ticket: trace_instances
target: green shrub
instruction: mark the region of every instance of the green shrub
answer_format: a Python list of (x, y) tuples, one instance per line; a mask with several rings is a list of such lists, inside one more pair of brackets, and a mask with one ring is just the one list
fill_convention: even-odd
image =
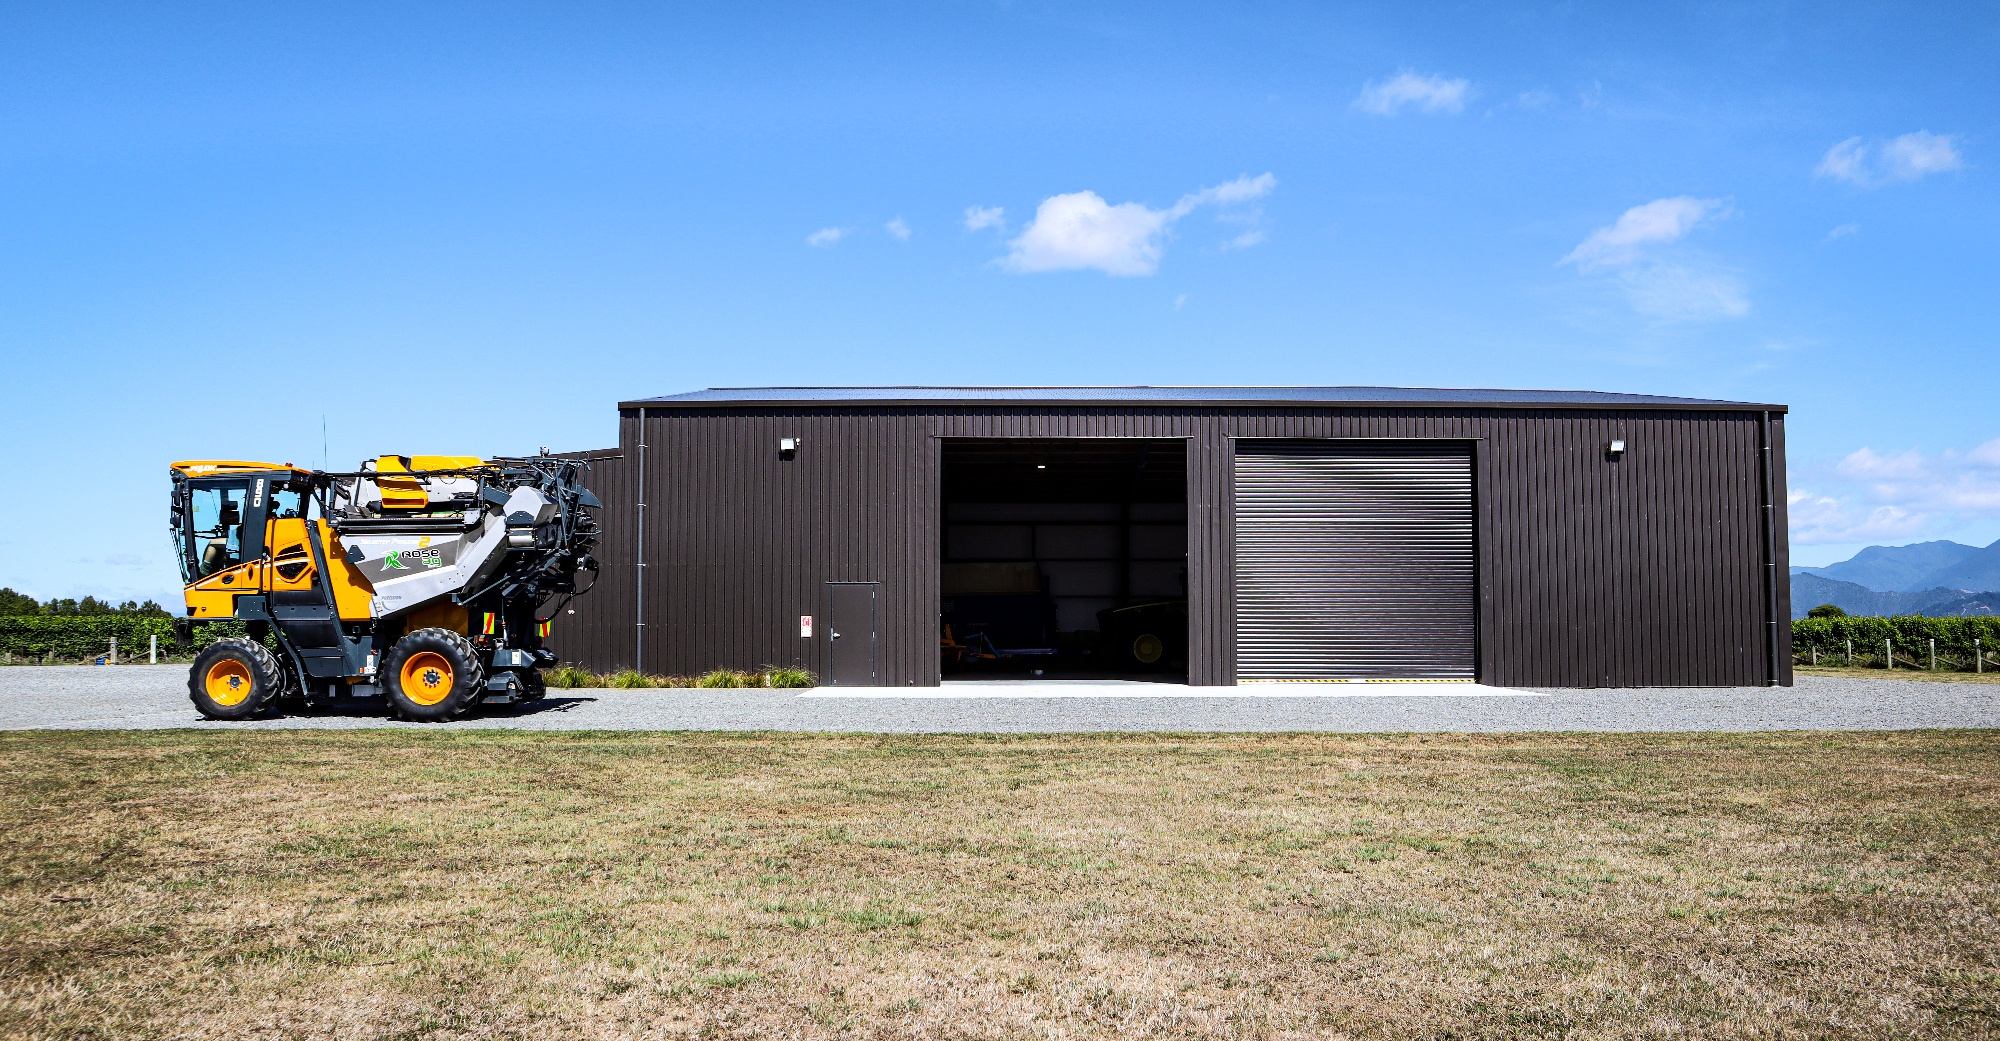
[(0, 660), (41, 663), (75, 663), (93, 660), (107, 652), (111, 636), (117, 637), (122, 662), (143, 661), (147, 654), (150, 637), (157, 637), (162, 657), (187, 659), (220, 637), (244, 635), (243, 623), (232, 621), (210, 622), (195, 628), (193, 643), (181, 644), (175, 640), (169, 616), (126, 613), (88, 615), (0, 616)]
[(1816, 619), (1823, 618), (1833, 618), (1846, 617), (1847, 613), (1839, 606), (1832, 604), (1821, 604), (1807, 611), (1807, 617)]
[(607, 685), (614, 688), (625, 689), (635, 689), (652, 687), (656, 685), (652, 678), (633, 670), (626, 669), (609, 676)]
[(736, 688), (755, 685), (751, 682), (745, 682), (750, 679), (747, 674), (725, 669), (716, 669), (702, 675), (695, 682), (695, 686), (702, 688)]
[(763, 672), (764, 686), (775, 688), (809, 688), (815, 686), (815, 678), (811, 672), (803, 667), (791, 666), (767, 666)]

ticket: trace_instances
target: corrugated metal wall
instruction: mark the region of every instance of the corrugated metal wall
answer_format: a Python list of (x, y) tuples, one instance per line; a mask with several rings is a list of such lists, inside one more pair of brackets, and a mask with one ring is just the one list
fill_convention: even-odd
[[(824, 641), (799, 638), (799, 615), (823, 615), (825, 581), (882, 582), (882, 675), (893, 686), (937, 682), (940, 437), (1168, 437), (1188, 439), (1191, 683), (1234, 683), (1232, 465), (1234, 438), (1439, 438), (1473, 442), (1480, 553), (1480, 676), (1486, 682), (1527, 686), (1729, 685), (1766, 683), (1773, 661), (1766, 644), (1759, 413), (1715, 411), (1449, 408), (1092, 407), (648, 408), (643, 440), (637, 409), (621, 414), (621, 459), (597, 463), (605, 509), (604, 577), (563, 622), (557, 646), (594, 669), (632, 666), (672, 674), (795, 662), (823, 672)], [(635, 639), (636, 522), (642, 453), (645, 473), (645, 637)], [(1773, 415), (1778, 576), (1785, 576), (1782, 415)], [(1787, 582), (1778, 581), (1779, 638), (1789, 641)], [(802, 439), (793, 458), (779, 457), (783, 437)], [(1615, 462), (1603, 450), (1615, 437), (1629, 446)], [(1782, 654), (1778, 680), (1790, 683), (1789, 654)]]

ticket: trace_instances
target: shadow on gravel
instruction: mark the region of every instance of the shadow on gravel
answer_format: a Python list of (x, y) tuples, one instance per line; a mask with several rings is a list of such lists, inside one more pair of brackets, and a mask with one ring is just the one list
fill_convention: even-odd
[[(387, 708), (381, 699), (357, 698), (336, 700), (307, 706), (295, 704), (262, 714), (259, 719), (310, 718), (333, 718), (340, 717), (388, 719)], [(465, 718), (516, 718), (551, 712), (564, 712), (599, 699), (591, 697), (547, 697), (542, 700), (515, 705), (482, 706)]]

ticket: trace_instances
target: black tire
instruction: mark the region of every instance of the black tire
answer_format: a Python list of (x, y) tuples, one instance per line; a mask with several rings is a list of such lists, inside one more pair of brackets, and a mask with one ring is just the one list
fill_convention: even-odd
[[(484, 693), (485, 671), (477, 650), (467, 638), (449, 630), (428, 627), (406, 635), (390, 648), (382, 663), (379, 678), (392, 717), (419, 722), (438, 722), (462, 717), (478, 704)], [(404, 679), (407, 664), (418, 689), (406, 691)], [(436, 682), (434, 689), (421, 689), (425, 682)]]
[(1167, 642), (1158, 634), (1151, 631), (1143, 631), (1133, 635), (1126, 644), (1126, 655), (1133, 664), (1140, 669), (1151, 670), (1161, 668), (1161, 663), (1166, 656)]
[(190, 669), (188, 686), (191, 700), (203, 717), (215, 720), (241, 720), (255, 717), (278, 698), (287, 694), (287, 674), (274, 654), (260, 643), (240, 637), (227, 637), (218, 640), (197, 655)]

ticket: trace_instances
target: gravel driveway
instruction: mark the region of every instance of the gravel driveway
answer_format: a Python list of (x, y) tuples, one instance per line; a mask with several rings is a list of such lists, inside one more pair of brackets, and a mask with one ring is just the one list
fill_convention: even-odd
[(239, 724), (202, 721), (187, 701), (185, 666), (0, 667), (0, 729), (229, 729), (433, 727), (562, 730), (785, 730), (867, 732), (1314, 731), (1372, 732), (1885, 730), (2000, 727), (2000, 685), (1810, 677), (1791, 688), (1676, 688), (1519, 690), (1446, 684), (1261, 684), (1232, 688), (1195, 688), (1143, 683), (969, 681), (933, 688), (791, 691), (654, 689), (553, 691), (547, 700), (519, 711), (500, 709), (449, 725), (388, 722), (369, 701)]

